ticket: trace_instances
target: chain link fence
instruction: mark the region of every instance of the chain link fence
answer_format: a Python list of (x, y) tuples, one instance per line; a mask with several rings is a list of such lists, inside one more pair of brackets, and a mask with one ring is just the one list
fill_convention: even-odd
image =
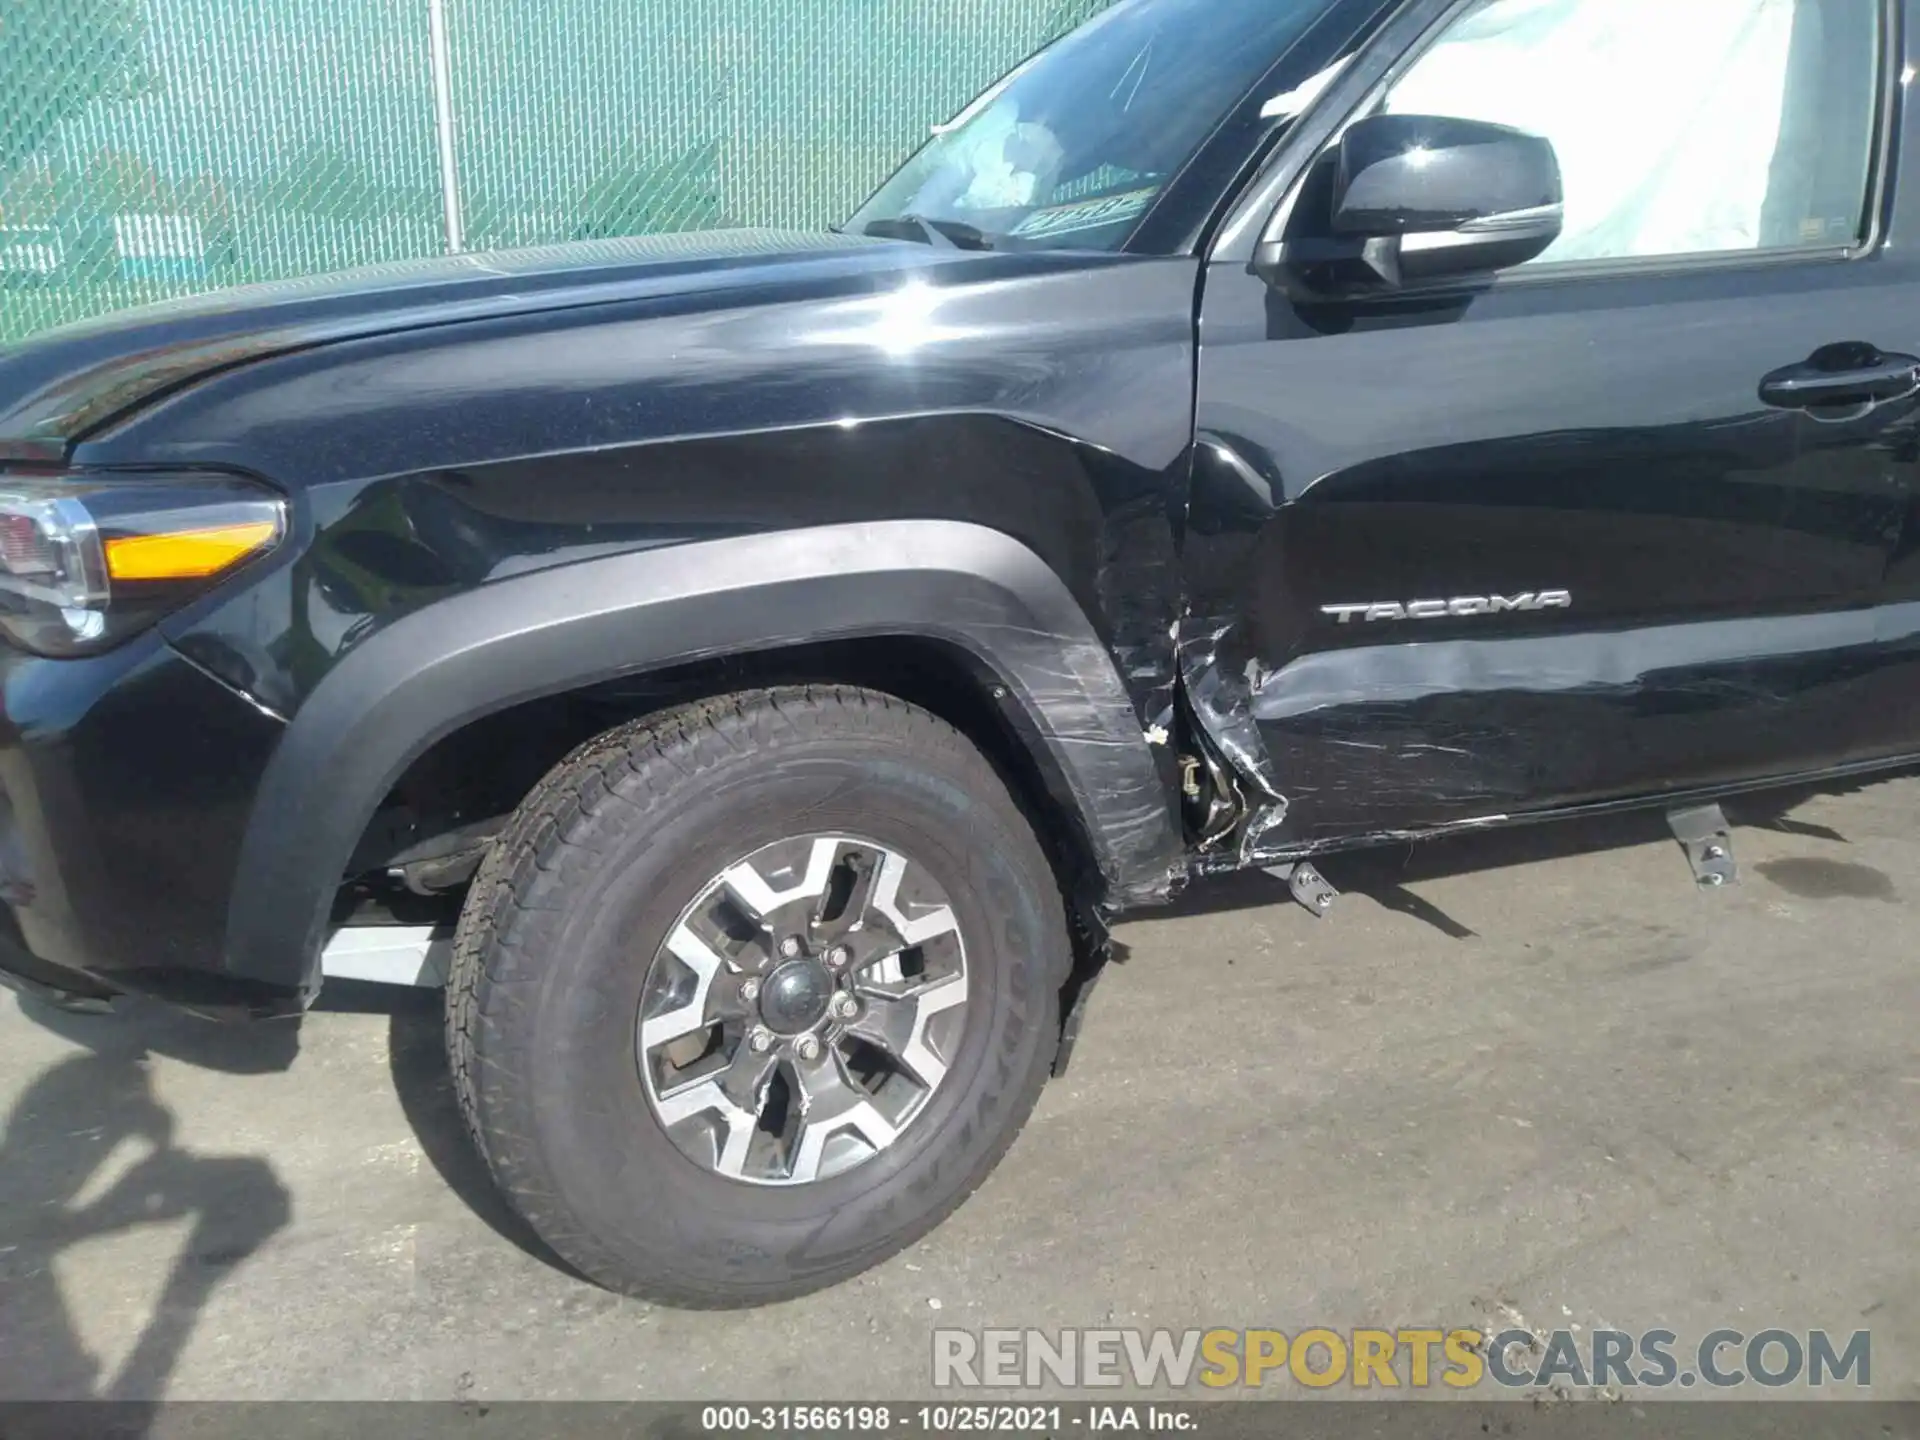
[(846, 215), (935, 124), (1033, 48), (1103, 8), (1100, 0), (0, 0), (0, 344), (120, 306), (234, 284), (443, 253), (728, 225), (822, 226)]

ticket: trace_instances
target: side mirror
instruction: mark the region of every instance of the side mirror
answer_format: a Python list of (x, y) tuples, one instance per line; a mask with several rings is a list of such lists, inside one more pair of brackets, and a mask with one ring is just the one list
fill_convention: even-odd
[(1377, 293), (1416, 284), (1496, 272), (1536, 258), (1555, 242), (1563, 227), (1563, 190), (1558, 160), (1549, 140), (1508, 127), (1446, 117), (1379, 115), (1354, 123), (1342, 138), (1319, 192), (1331, 202), (1323, 225), (1304, 214), (1293, 217), (1298, 237), (1264, 243), (1255, 264), (1281, 284), (1323, 296)]

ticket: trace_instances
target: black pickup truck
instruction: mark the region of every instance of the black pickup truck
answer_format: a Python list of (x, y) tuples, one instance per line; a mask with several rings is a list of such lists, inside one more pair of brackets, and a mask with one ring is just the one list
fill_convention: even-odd
[(1718, 800), (1742, 790), (1907, 764), (1920, 756), (1920, 349), (1920, 188), (1898, 185), (1916, 0), (1125, 0), (995, 84), (833, 233), (728, 232), (465, 258), (212, 296), (63, 331), (0, 355), (0, 835), (7, 971), (71, 1005), (137, 992), (208, 1013), (284, 1018), (308, 1007), (329, 975), (446, 984), (452, 1071), (476, 1140), (507, 1196), (562, 1257), (604, 1285), (685, 1305), (757, 1304), (845, 1278), (923, 1235), (979, 1184), (1022, 1127), (1099, 966), (1107, 923), (1217, 871), (1268, 868), (1321, 911), (1320, 853), (1630, 805), (1670, 810), (1705, 882), (1730, 875)]

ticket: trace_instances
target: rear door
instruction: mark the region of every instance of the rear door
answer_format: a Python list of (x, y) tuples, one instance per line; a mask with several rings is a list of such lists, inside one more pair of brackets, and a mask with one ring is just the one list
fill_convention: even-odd
[[(1194, 605), (1183, 648), (1194, 706), (1220, 746), (1270, 791), (1261, 853), (1804, 772), (1919, 748), (1906, 659), (1920, 620), (1882, 604), (1913, 491), (1920, 404), (1911, 393), (1843, 406), (1779, 380), (1879, 368), (1920, 353), (1920, 269), (1897, 247), (1888, 172), (1901, 60), (1897, 7), (1863, 0), (1438, 0), (1410, 6), (1372, 54), (1357, 57), (1217, 242), (1202, 293), (1195, 480), (1186, 563)], [(1556, 247), (1518, 270), (1452, 290), (1344, 303), (1294, 303), (1251, 271), (1254, 244), (1277, 203), (1293, 228), (1310, 225), (1330, 143), (1347, 120), (1384, 110), (1492, 121), (1547, 135), (1561, 155), (1568, 227)]]

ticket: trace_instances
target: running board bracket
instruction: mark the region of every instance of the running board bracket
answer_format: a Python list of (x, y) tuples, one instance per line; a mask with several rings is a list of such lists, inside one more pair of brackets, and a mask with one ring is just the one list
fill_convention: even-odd
[(1667, 811), (1667, 819), (1672, 832), (1683, 848), (1697, 885), (1702, 888), (1718, 888), (1738, 883), (1738, 868), (1731, 841), (1731, 826), (1719, 804)]

